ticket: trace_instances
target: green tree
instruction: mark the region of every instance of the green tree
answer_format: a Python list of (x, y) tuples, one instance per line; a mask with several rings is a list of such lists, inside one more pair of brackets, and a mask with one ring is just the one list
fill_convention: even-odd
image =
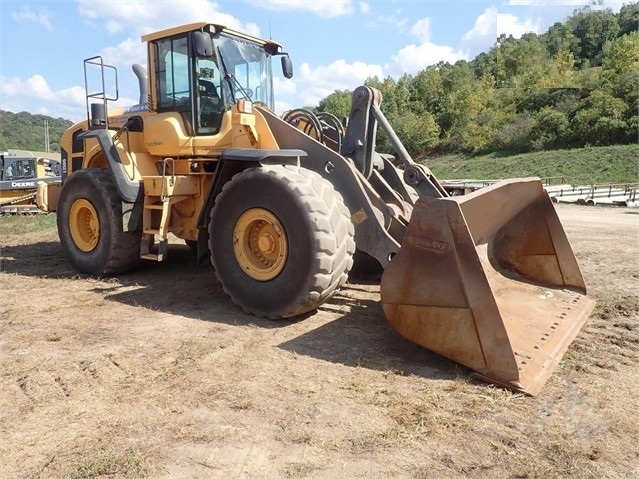
[(594, 66), (601, 66), (603, 48), (606, 42), (614, 40), (619, 34), (620, 30), (619, 24), (615, 15), (610, 9), (600, 10), (593, 10), (586, 6), (585, 8), (577, 11), (570, 17), (567, 23), (578, 42), (576, 49), (573, 53), (575, 57), (583, 67)]
[(414, 111), (421, 113), (427, 111), (436, 116), (442, 113), (445, 103), (445, 95), (442, 77), (437, 67), (431, 66), (416, 75), (413, 81), (413, 95)]
[(607, 43), (604, 49), (603, 65), (602, 65), (604, 72), (618, 74), (631, 71), (639, 72), (639, 31), (636, 30), (628, 34), (623, 35)]
[(557, 22), (550, 27), (546, 33), (542, 35), (542, 41), (544, 42), (547, 53), (550, 58), (555, 57), (559, 52), (566, 51), (576, 51), (578, 44), (578, 40), (574, 35), (570, 27), (566, 24), (559, 22)]
[(496, 89), (493, 77), (485, 74), (480, 80), (470, 84), (467, 88), (461, 90), (453, 96), (452, 105), (452, 112), (453, 122), (449, 131), (450, 146), (463, 151), (475, 153), (487, 151), (491, 145), (494, 131), (509, 121), (513, 113), (512, 105), (508, 104)]
[(544, 71), (540, 68), (544, 65), (546, 58), (546, 53), (545, 48), (537, 35), (533, 33), (526, 33), (521, 39), (517, 40), (510, 36), (506, 38), (504, 34), (498, 40), (497, 63), (497, 84), (501, 86), (518, 87), (527, 87), (536, 84)]
[(442, 137), (445, 141), (446, 146), (455, 149), (455, 142), (450, 143), (450, 139), (454, 136), (453, 129), (460, 128), (463, 123), (464, 125), (466, 112), (463, 109), (463, 103), (469, 90), (476, 81), (473, 71), (469, 63), (465, 62), (459, 62), (454, 65), (446, 63), (437, 65), (441, 80), (441, 108), (436, 116), (437, 122), (440, 126), (442, 133)]
[(482, 52), (471, 62), (473, 67), (474, 73), (476, 78), (480, 78), (485, 75), (490, 75), (496, 78), (497, 72), (497, 48), (492, 48), (488, 53)]
[(352, 98), (352, 92), (349, 90), (336, 90), (318, 103), (318, 111), (331, 113), (338, 118), (344, 118), (349, 116), (351, 108)]
[[(418, 114), (411, 111), (408, 111), (402, 114), (393, 114), (388, 118), (394, 130), (408, 151), (412, 154), (424, 151), (438, 146), (439, 140), (440, 129), (433, 115), (428, 112)], [(380, 149), (383, 151), (391, 151), (390, 143), (385, 138), (381, 138)]]
[(624, 116), (628, 107), (623, 101), (601, 90), (597, 90), (584, 100), (582, 107), (574, 115), (571, 122), (572, 128), (576, 136), (575, 141), (580, 147), (586, 144), (595, 145), (602, 145), (627, 142), (629, 126), (624, 120)]
[(572, 133), (569, 120), (566, 114), (563, 112), (551, 107), (543, 107), (534, 118), (534, 124), (531, 129), (532, 145), (532, 150), (540, 150), (566, 148), (569, 144)]
[(618, 17), (618, 22), (620, 29), (620, 35), (629, 34), (638, 30), (639, 30), (639, 3), (631, 3), (621, 7)]
[(533, 86), (541, 88), (571, 88), (577, 86), (577, 75), (575, 69), (575, 60), (571, 51), (567, 50), (559, 50), (551, 60), (544, 63), (540, 68), (542, 74), (536, 77)]
[(605, 51), (602, 76), (604, 80), (604, 88), (616, 98), (622, 101), (627, 107), (622, 117), (626, 124), (627, 134), (623, 142), (637, 142), (639, 116), (639, 32), (635, 30), (629, 34), (623, 35), (607, 45)]

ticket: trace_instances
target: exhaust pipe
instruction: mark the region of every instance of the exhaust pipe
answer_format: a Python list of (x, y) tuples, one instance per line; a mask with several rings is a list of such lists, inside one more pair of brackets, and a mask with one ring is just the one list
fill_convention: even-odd
[(133, 64), (132, 67), (134, 73), (138, 79), (140, 96), (139, 97), (139, 105), (143, 105), (148, 103), (148, 97), (147, 76), (145, 68), (138, 64)]

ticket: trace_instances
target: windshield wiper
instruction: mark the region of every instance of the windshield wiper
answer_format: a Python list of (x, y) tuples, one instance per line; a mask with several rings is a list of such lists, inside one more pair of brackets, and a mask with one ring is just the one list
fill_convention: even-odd
[(241, 92), (245, 99), (252, 101), (251, 96), (247, 92), (243, 86), (232, 73), (230, 73), (226, 65), (221, 49), (218, 46), (218, 55), (220, 59), (225, 73), (224, 78), (230, 88), (232, 99), (234, 103), (237, 101), (236, 92), (239, 91)]
[[(244, 87), (237, 79), (233, 74), (227, 72), (226, 75), (227, 81), (231, 87), (233, 95), (234, 101), (236, 100), (235, 96), (235, 92), (240, 91), (246, 100), (252, 101), (250, 94), (246, 91)], [(234, 83), (236, 85), (237, 89), (232, 88)]]
[(225, 73), (224, 76), (224, 80), (228, 83), (232, 99), (234, 104), (236, 102), (235, 91), (232, 79), (227, 67), (224, 59), (224, 55), (222, 55), (221, 49), (222, 48), (218, 47), (218, 56), (222, 64)]

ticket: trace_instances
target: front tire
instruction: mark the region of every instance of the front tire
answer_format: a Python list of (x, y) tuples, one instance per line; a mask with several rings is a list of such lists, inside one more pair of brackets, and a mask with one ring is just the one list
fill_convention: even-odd
[(215, 202), (209, 226), (209, 247), (216, 276), (231, 299), (248, 313), (273, 319), (297, 316), (317, 308), (332, 296), (346, 281), (353, 262), (354, 244), (354, 228), (342, 198), (329, 182), (316, 173), (299, 167), (269, 166), (248, 169), (234, 176), (224, 187)]
[(111, 174), (108, 170), (90, 168), (73, 172), (65, 182), (60, 192), (57, 213), (57, 224), (59, 237), (65, 254), (74, 268), (82, 273), (94, 275), (109, 275), (121, 273), (133, 269), (139, 265), (141, 235), (139, 231), (123, 232), (122, 202)]

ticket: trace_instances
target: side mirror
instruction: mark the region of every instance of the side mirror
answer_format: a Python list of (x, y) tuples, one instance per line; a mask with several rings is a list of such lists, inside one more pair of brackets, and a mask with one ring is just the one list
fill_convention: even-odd
[(293, 77), (293, 67), (292, 62), (288, 54), (284, 54), (281, 59), (282, 69), (283, 74), (285, 78), (290, 79)]
[(211, 37), (209, 33), (201, 31), (193, 32), (193, 47), (195, 56), (203, 58), (209, 58), (214, 55), (213, 42)]

